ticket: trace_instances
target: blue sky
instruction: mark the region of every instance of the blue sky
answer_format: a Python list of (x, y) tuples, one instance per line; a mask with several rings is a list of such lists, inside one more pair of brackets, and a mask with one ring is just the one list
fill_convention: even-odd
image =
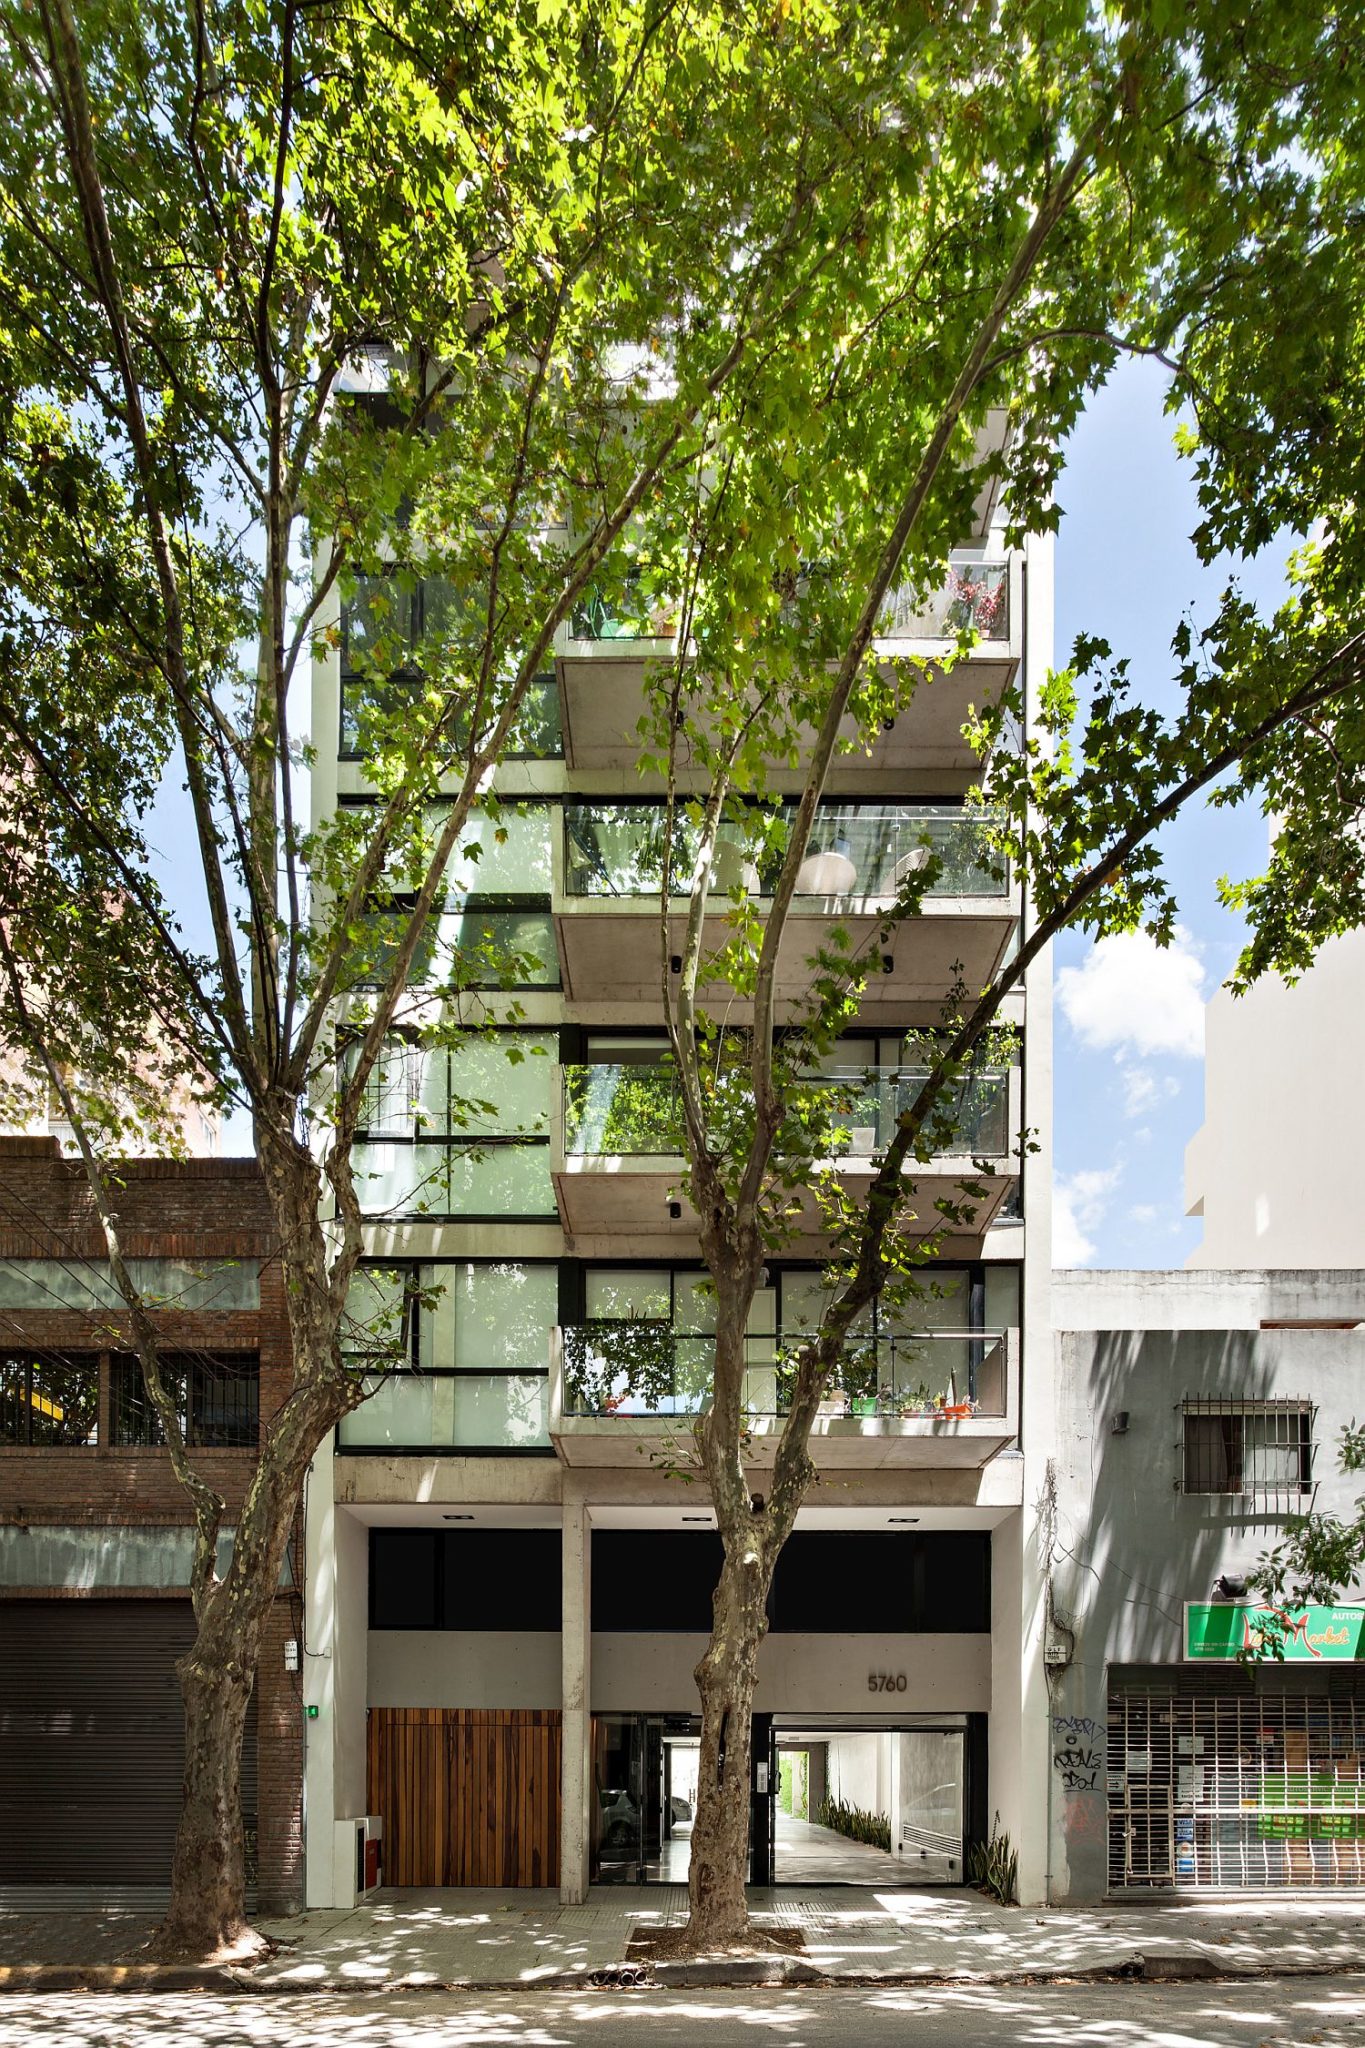
[[(1203, 1003), (1226, 977), (1241, 946), (1241, 923), (1218, 902), (1217, 878), (1257, 872), (1264, 863), (1267, 826), (1254, 805), (1213, 812), (1200, 802), (1164, 833), (1161, 843), (1180, 906), (1181, 942), (1163, 954), (1142, 937), (1093, 945), (1078, 933), (1064, 937), (1056, 948), (1054, 1261), (1058, 1265), (1177, 1267), (1199, 1240), (1200, 1224), (1184, 1216), (1183, 1152), (1203, 1115)], [(1134, 689), (1147, 701), (1174, 707), (1170, 638), (1183, 611), (1207, 621), (1228, 578), (1228, 565), (1204, 569), (1188, 541), (1198, 515), (1189, 468), (1172, 446), (1173, 421), (1162, 412), (1165, 372), (1144, 361), (1124, 363), (1093, 401), (1071, 438), (1058, 494), (1063, 513), (1056, 554), (1056, 659), (1064, 662), (1077, 632), (1100, 634), (1130, 660)], [(1239, 569), (1239, 582), (1260, 604), (1272, 605), (1283, 592), (1283, 548)]]

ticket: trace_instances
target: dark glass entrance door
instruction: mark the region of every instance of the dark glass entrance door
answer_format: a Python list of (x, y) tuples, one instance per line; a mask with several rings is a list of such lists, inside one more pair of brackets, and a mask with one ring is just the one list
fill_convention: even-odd
[(635, 1714), (594, 1716), (594, 1792), (591, 1882), (605, 1884), (686, 1883), (690, 1857), (691, 1830), (695, 1809), (699, 1723), (694, 1717)]

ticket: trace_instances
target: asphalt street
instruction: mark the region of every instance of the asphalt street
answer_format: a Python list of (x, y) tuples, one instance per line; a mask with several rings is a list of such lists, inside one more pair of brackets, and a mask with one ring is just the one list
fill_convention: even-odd
[(756, 2048), (765, 2041), (792, 2048), (1064, 2048), (1262, 2048), (1365, 2048), (1365, 1977), (1337, 1977), (1220, 1985), (983, 1987), (918, 1991), (764, 1991), (676, 1993), (259, 1995), (242, 1997), (69, 1993), (46, 1997), (0, 1996), (0, 2048), (264, 2048), (483, 2048), (483, 2044), (515, 2044), (515, 2048), (635, 2048), (644, 2039), (651, 2048)]

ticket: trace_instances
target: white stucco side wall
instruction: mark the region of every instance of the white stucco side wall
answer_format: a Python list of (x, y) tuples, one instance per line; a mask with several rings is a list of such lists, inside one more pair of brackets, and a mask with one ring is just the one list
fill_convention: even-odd
[(1271, 976), (1238, 998), (1220, 989), (1206, 1009), (1205, 1122), (1186, 1149), (1186, 1211), (1203, 1216), (1203, 1240), (1187, 1261), (1192, 1268), (1365, 1266), (1365, 1204), (1360, 1198), (1365, 1142), (1365, 1092), (1353, 1084), (1345, 1054), (1365, 1002), (1365, 930), (1329, 941), (1308, 973), (1293, 987)]

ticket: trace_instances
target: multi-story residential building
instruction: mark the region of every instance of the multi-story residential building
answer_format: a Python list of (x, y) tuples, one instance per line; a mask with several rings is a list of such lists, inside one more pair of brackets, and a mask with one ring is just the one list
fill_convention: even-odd
[[(195, 1637), (189, 1594), (193, 1519), (150, 1410), (104, 1253), (103, 1237), (81, 1165), (61, 1156), (56, 1137), (0, 1138), (0, 1886), (9, 1898), (49, 1886), (104, 1895), (117, 1886), (165, 1899), (181, 1793), (185, 1724), (174, 1662)], [(222, 1550), (252, 1474), (261, 1429), (285, 1397), (290, 1379), (287, 1315), (270, 1211), (254, 1160), (125, 1161), (118, 1195), (124, 1252), (157, 1320), (190, 1454), (227, 1504)], [(251, 1892), (262, 1906), (296, 1904), (301, 1890), (302, 1717), (298, 1543), (265, 1633), (243, 1747), (243, 1802)]]
[(1248, 1590), (1247, 1577), (1284, 1536), (1288, 1518), (1313, 1511), (1355, 1521), (1360, 1480), (1340, 1469), (1340, 1430), (1356, 1416), (1365, 1352), (1365, 1272), (1302, 1271), (1074, 1272), (1054, 1276), (1056, 1445), (1046, 1475), (1049, 1534), (1044, 1556), (1052, 1739), (1038, 1769), (1048, 1792), (1046, 1897), (1060, 1904), (1215, 1890), (1358, 1886), (1365, 1880), (1365, 1610), (1358, 1587), (1347, 1586), (1334, 1606), (1267, 1611)]
[[(1365, 1003), (1365, 933), (1353, 932), (1330, 940), (1299, 982), (1292, 986), (1270, 974), (1239, 997), (1220, 989), (1206, 1009), (1205, 1121), (1186, 1149), (1186, 1213), (1202, 1218), (1203, 1239), (1186, 1263), (1198, 1268), (1351, 1268), (1365, 1266), (1365, 1206), (1358, 1197), (1361, 1158), (1365, 1151), (1365, 1098), (1342, 1083), (1344, 1028)], [(1284, 1114), (1262, 1115), (1257, 1107), (1275, 1098), (1287, 1107)]]
[[(382, 1376), (313, 1467), (307, 1505), (307, 1885), (312, 1904), (348, 1903), (363, 1880), (366, 1815), (382, 1824), (386, 1881), (401, 1884), (556, 1884), (574, 1901), (590, 1882), (680, 1880), (686, 1870), (698, 1723), (693, 1672), (708, 1629), (719, 1542), (703, 1488), (669, 1473), (665, 1445), (687, 1426), (705, 1383), (710, 1312), (671, 1119), (660, 990), (657, 834), (662, 784), (641, 771), (636, 737), (646, 667), (673, 643), (628, 636), (602, 605), (584, 606), (560, 633), (517, 754), (497, 771), (502, 834), (485, 829), (478, 864), (456, 862), (434, 946), (467, 945), (484, 930), (537, 963), (511, 1001), (494, 988), (482, 998), (501, 1035), (428, 1056), (400, 1043), (375, 1084), (360, 1148), (371, 1263), (413, 1275), (405, 1367)], [(956, 1187), (972, 1153), (989, 1155), (986, 1202), (937, 1262), (937, 1298), (879, 1327), (871, 1378), (828, 1401), (812, 1440), (819, 1475), (778, 1572), (756, 1714), (751, 1874), (756, 1881), (857, 1874), (872, 1882), (961, 1881), (967, 1847), (998, 1819), (1020, 1845), (1026, 1892), (1043, 1883), (1043, 1784), (1022, 1765), (1029, 1722), (1041, 1755), (1047, 1728), (1026, 1466), (1049, 1426), (1049, 1010), (1045, 967), (1007, 1005), (1020, 1056), (972, 1097), (956, 1147), (918, 1177), (925, 1196)], [(838, 759), (795, 907), (788, 999), (825, 922), (873, 931), (927, 836), (946, 849), (942, 879), (919, 918), (900, 927), (831, 1066), (854, 1073), (861, 1102), (839, 1171), (858, 1184), (913, 1076), (915, 1035), (934, 1028), (955, 977), (984, 986), (1029, 917), (1016, 884), (980, 858), (962, 800), (982, 772), (960, 735), (966, 712), (1021, 671), (1032, 686), (1051, 653), (1051, 544), (1011, 554), (989, 494), (930, 613), (888, 612), (884, 652), (943, 656), (967, 604), (982, 631), (971, 655), (927, 683), (872, 750)], [(827, 1246), (812, 1216), (766, 1274), (751, 1333), (752, 1464), (757, 1492), (780, 1424), (775, 1348), (808, 1318)], [(365, 637), (363, 592), (314, 674), (315, 816), (366, 800), (347, 650)], [(885, 1814), (890, 1848), (858, 1852), (812, 1824), (825, 1796)], [(624, 1399), (600, 1364), (629, 1323), (659, 1361), (647, 1394)], [(450, 1101), (473, 1097), (497, 1107), (470, 1126), (449, 1118)], [(1042, 1147), (1021, 1157), (1022, 1123)]]

